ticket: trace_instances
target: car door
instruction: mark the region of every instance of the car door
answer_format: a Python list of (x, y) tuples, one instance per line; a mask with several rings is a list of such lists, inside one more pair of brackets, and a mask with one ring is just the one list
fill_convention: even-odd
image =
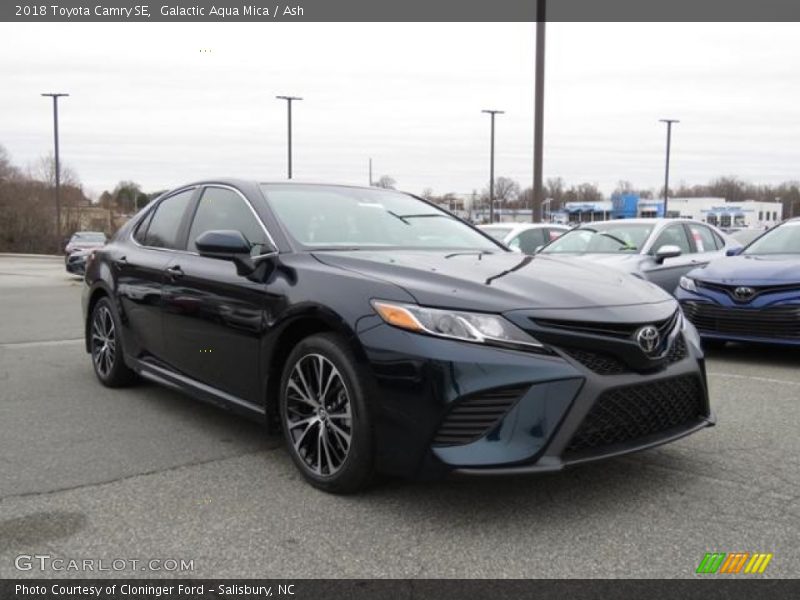
[(179, 246), (180, 232), (196, 189), (190, 188), (178, 192), (159, 201), (142, 220), (132, 234), (131, 243), (119, 246), (110, 257), (121, 308), (126, 353), (140, 359), (163, 361), (165, 353), (163, 330), (163, 286), (164, 270), (172, 258), (172, 251)]
[(198, 200), (187, 236), (186, 252), (175, 255), (167, 267), (164, 296), (165, 308), (165, 334), (168, 360), (173, 369), (195, 380), (247, 402), (258, 404), (261, 399), (256, 395), (259, 388), (260, 342), (265, 327), (266, 284), (252, 281), (237, 274), (235, 263), (228, 260), (199, 256), (194, 242), (200, 234), (210, 230), (238, 230), (253, 244), (253, 255), (261, 253), (261, 247), (269, 244), (268, 234), (246, 199), (237, 189), (219, 186), (205, 186)]
[[(657, 236), (649, 251), (650, 257), (648, 265), (643, 269), (647, 279), (671, 293), (675, 290), (681, 277), (694, 267), (694, 248), (690, 241), (687, 231), (683, 223), (671, 223), (662, 229)], [(679, 247), (682, 254), (676, 257), (667, 258), (660, 262), (656, 259), (655, 255), (659, 248), (670, 245)]]

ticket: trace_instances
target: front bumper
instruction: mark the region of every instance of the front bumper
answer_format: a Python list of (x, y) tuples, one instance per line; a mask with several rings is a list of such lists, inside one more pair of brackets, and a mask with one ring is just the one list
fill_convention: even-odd
[[(387, 325), (378, 325), (358, 335), (374, 378), (377, 405), (376, 434), (378, 468), (386, 472), (407, 476), (436, 477), (452, 472), (468, 474), (532, 473), (556, 471), (571, 465), (632, 452), (670, 442), (715, 423), (709, 408), (702, 353), (695, 343), (687, 343), (685, 356), (655, 373), (628, 372), (600, 375), (567, 354), (545, 355), (441, 339), (402, 331)], [(642, 429), (647, 434), (626, 439), (609, 436), (609, 442), (581, 447), (574, 441), (588, 429), (602, 437), (607, 431), (598, 428), (595, 408), (601, 399), (629, 403), (628, 391), (663, 388), (683, 380), (697, 381), (695, 404), (678, 423), (667, 423), (670, 427)], [(634, 409), (646, 414), (654, 400), (661, 411), (661, 397), (645, 398), (640, 405), (634, 397)], [(675, 399), (665, 396), (668, 404)]]

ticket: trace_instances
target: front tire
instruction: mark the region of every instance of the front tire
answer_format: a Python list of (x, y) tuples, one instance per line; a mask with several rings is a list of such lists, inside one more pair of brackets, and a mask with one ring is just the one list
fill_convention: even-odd
[(367, 380), (344, 340), (339, 336), (332, 334), (317, 334), (302, 340), (292, 351), (285, 366), (281, 382), (280, 411), (284, 434), (288, 450), (295, 464), (310, 484), (327, 492), (342, 494), (355, 493), (367, 487), (373, 479), (374, 466), (372, 425), (366, 396)]
[(88, 331), (90, 352), (95, 373), (99, 381), (107, 387), (121, 387), (129, 385), (135, 381), (135, 373), (124, 363), (121, 330), (116, 310), (108, 297), (102, 297), (93, 307)]

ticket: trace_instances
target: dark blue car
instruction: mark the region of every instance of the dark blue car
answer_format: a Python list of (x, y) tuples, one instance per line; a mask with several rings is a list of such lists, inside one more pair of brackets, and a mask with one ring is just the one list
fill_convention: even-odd
[(722, 344), (726, 341), (756, 342), (800, 346), (800, 217), (787, 221), (762, 235), (735, 255), (713, 261), (703, 268), (694, 269), (681, 279), (676, 294), (686, 316), (695, 326), (706, 344)]

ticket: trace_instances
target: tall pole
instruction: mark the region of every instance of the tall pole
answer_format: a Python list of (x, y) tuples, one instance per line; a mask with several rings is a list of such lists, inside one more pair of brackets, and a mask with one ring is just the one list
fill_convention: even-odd
[(42, 93), (41, 95), (45, 97), (51, 97), (53, 101), (54, 139), (55, 196), (56, 210), (56, 226), (57, 242), (60, 246), (62, 242), (61, 235), (61, 217), (60, 194), (60, 166), (59, 145), (58, 122), (58, 98), (69, 96), (69, 94), (63, 93)]
[(304, 100), (300, 97), (288, 96), (276, 96), (276, 99), (287, 100), (287, 130), (288, 134), (287, 147), (288, 161), (287, 159), (288, 169), (288, 179), (292, 179), (292, 102), (296, 100)]
[(535, 65), (535, 96), (534, 119), (534, 152), (533, 175), (533, 204), (531, 214), (532, 222), (540, 222), (542, 218), (543, 188), (543, 134), (544, 100), (545, 52), (546, 0), (537, 0), (536, 48)]
[(372, 159), (370, 156), (369, 161), (369, 185), (371, 188), (373, 184), (372, 165)]
[(494, 183), (495, 179), (494, 174), (494, 159), (495, 137), (495, 116), (498, 114), (504, 114), (503, 110), (482, 110), (482, 112), (490, 115), (491, 128), (490, 141), (490, 171), (489, 194), (490, 216), (490, 223), (494, 223)]
[(673, 119), (661, 119), (660, 122), (666, 123), (667, 127), (666, 157), (665, 170), (664, 199), (664, 217), (668, 217), (668, 198), (669, 180), (670, 162), (671, 140), (671, 129), (673, 123), (679, 123), (680, 121)]

